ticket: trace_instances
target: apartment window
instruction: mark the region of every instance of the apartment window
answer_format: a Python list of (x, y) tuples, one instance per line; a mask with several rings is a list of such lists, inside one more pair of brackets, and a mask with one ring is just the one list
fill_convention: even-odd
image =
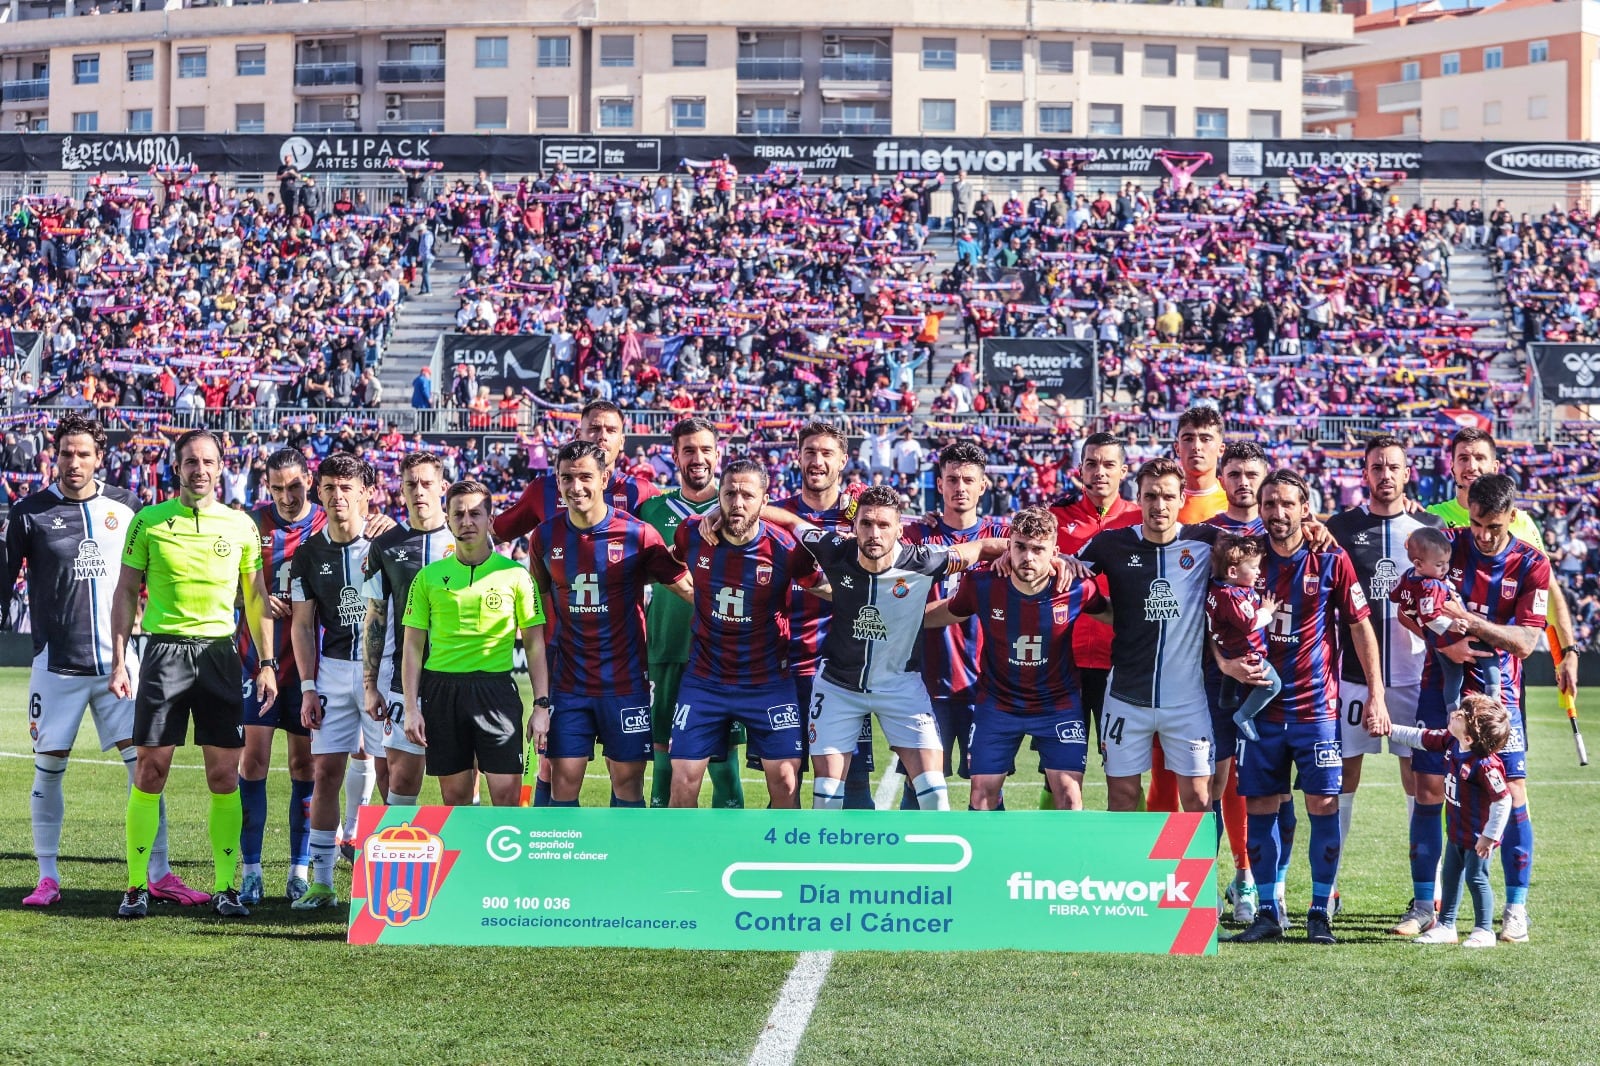
[(1145, 77), (1172, 78), (1176, 76), (1176, 46), (1170, 45), (1146, 44), (1143, 50), (1143, 59), (1142, 72)]
[(1141, 135), (1148, 137), (1172, 137), (1176, 135), (1175, 108), (1168, 106), (1147, 106), (1142, 109), (1141, 120)]
[(99, 54), (75, 56), (73, 60), (74, 84), (81, 85), (89, 85), (98, 84), (100, 79), (100, 59)]
[(1485, 48), (1483, 55), (1483, 69), (1488, 70), (1494, 70), (1503, 68), (1503, 47), (1496, 46), (1491, 48)]
[(537, 40), (537, 66), (543, 68), (569, 68), (571, 64), (570, 38), (565, 36), (553, 37), (540, 36)]
[(671, 103), (672, 129), (677, 130), (702, 130), (706, 129), (705, 98), (674, 98)]
[(1020, 72), (1023, 68), (1022, 58), (1023, 42), (1017, 39), (994, 39), (989, 41), (989, 64), (988, 69), (992, 72)]
[(1528, 101), (1528, 119), (1544, 119), (1548, 117), (1549, 111), (1549, 97), (1542, 95), (1530, 97)]
[[(508, 38), (503, 36), (491, 36), (475, 38), (475, 67), (479, 69), (493, 69), (506, 68), (508, 64)], [(540, 65), (545, 66), (543, 59), (543, 41), (557, 41), (566, 42), (567, 38), (541, 38)]]
[(1071, 104), (1040, 104), (1039, 109), (1039, 133), (1044, 134), (1071, 134), (1073, 130), (1073, 110)]
[(1528, 63), (1533, 64), (1544, 63), (1549, 61), (1549, 40), (1539, 40), (1528, 43)]
[(956, 39), (941, 37), (923, 37), (921, 47), (921, 67), (925, 70), (956, 70)]
[(1257, 139), (1278, 139), (1281, 135), (1281, 111), (1275, 110), (1250, 110), (1248, 114), (1248, 136)]
[(1459, 109), (1453, 106), (1440, 109), (1440, 129), (1445, 130), (1455, 130), (1459, 128)]
[(1021, 102), (999, 101), (991, 101), (989, 105), (989, 132), (994, 133), (1022, 133), (1022, 106)]
[(955, 131), (956, 108), (954, 99), (922, 99), (921, 104), (921, 128), (923, 132), (951, 132)]
[(145, 133), (153, 131), (153, 112), (151, 108), (129, 110), (127, 114), (127, 133)]
[(147, 51), (129, 53), (127, 80), (133, 82), (153, 81), (154, 71), (153, 52)]
[(1195, 114), (1195, 137), (1207, 139), (1224, 139), (1228, 137), (1228, 113), (1226, 109), (1206, 108), (1197, 108)]
[(1402, 64), (1400, 81), (1405, 82), (1411, 82), (1420, 80), (1420, 63), (1416, 61), (1409, 61)]
[(72, 127), (74, 132), (98, 132), (98, 112), (92, 111), (90, 112), (75, 112), (72, 116)]
[(1282, 51), (1278, 49), (1249, 49), (1248, 80), (1259, 82), (1282, 82)]
[(1091, 60), (1091, 73), (1099, 75), (1121, 75), (1123, 71), (1123, 47), (1122, 43), (1100, 42), (1091, 42), (1090, 48)]
[(1120, 136), (1123, 131), (1123, 109), (1121, 104), (1097, 104), (1091, 103), (1089, 111), (1089, 131), (1091, 135)]
[(478, 130), (504, 130), (508, 128), (508, 101), (506, 97), (495, 97), (489, 98), (477, 97), (474, 102), (474, 128)]
[(599, 102), (599, 127), (603, 129), (631, 129), (634, 124), (634, 102), (632, 98), (602, 98)]
[(676, 67), (703, 68), (707, 66), (707, 35), (674, 35), (672, 39), (672, 65)]
[(265, 46), (259, 45), (252, 46), (239, 46), (236, 50), (236, 75), (242, 77), (266, 76), (266, 51)]
[(1229, 76), (1229, 53), (1226, 47), (1201, 46), (1196, 48), (1196, 68), (1195, 75), (1197, 79), (1212, 80), (1227, 80)]
[(1483, 125), (1498, 125), (1501, 121), (1501, 103), (1498, 101), (1486, 101), (1483, 106)]
[(1039, 43), (1039, 69), (1041, 73), (1071, 74), (1074, 69), (1074, 44), (1070, 41), (1045, 41)]
[(634, 66), (634, 37), (627, 35), (605, 35), (600, 37), (600, 67), (627, 68)]
[(1446, 53), (1441, 56), (1441, 63), (1440, 70), (1441, 76), (1452, 76), (1460, 74), (1460, 53)]
[(536, 129), (566, 129), (569, 124), (569, 99), (564, 96), (559, 97), (538, 97), (535, 101), (535, 119)]
[(238, 103), (236, 107), (235, 130), (240, 133), (250, 133), (257, 134), (266, 132), (265, 125), (265, 103)]
[(203, 49), (182, 50), (178, 54), (178, 77), (186, 79), (203, 78), (207, 77), (207, 52)]
[(176, 112), (176, 132), (203, 132), (206, 127), (206, 109), (204, 105), (177, 107)]

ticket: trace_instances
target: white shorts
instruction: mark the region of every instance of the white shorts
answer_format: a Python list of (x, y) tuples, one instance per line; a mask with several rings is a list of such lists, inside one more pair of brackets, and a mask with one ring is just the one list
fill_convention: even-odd
[(383, 731), (382, 748), (412, 755), (423, 756), (426, 750), (409, 740), (404, 731), (404, 697), (399, 691), (387, 690), (385, 696), (389, 717), (381, 724)]
[[(1342, 755), (1346, 758), (1380, 753), (1383, 749), (1384, 738), (1370, 736), (1362, 723), (1370, 691), (1365, 683), (1341, 680), (1337, 705), (1340, 724), (1340, 740)], [(1385, 704), (1391, 720), (1395, 723), (1409, 726), (1415, 723), (1420, 691), (1420, 683), (1408, 687), (1385, 687)], [(1402, 757), (1410, 757), (1410, 747), (1389, 738), (1388, 749), (1390, 753)]]
[[(46, 648), (33, 660), (29, 686), (28, 708), (30, 732), (34, 753), (71, 750), (77, 737), (85, 711), (91, 710), (102, 752), (109, 750), (119, 742), (129, 740), (133, 734), (134, 700), (116, 698), (109, 692), (109, 676), (76, 676), (53, 673), (47, 669), (48, 653)], [(138, 663), (129, 647), (127, 667), (134, 690), (138, 688)]]
[(338, 754), (354, 754), (362, 751), (363, 720), (369, 720), (364, 712), (362, 663), (354, 661), (321, 659), (318, 664), (317, 693), (323, 712), (321, 727), (311, 730), (311, 751), (313, 755)]
[(907, 673), (866, 693), (838, 686), (819, 673), (814, 682), (808, 727), (809, 747), (812, 755), (854, 754), (871, 715), (876, 715), (890, 747), (943, 752), (943, 746), (926, 688), (920, 675)]
[(1105, 746), (1104, 767), (1107, 777), (1134, 777), (1148, 772), (1152, 766), (1152, 738), (1160, 735), (1166, 768), (1182, 777), (1209, 777), (1215, 770), (1215, 755), (1209, 707), (1202, 690), (1197, 701), (1176, 707), (1156, 708), (1135, 707), (1122, 701), (1108, 691), (1102, 718), (1102, 736)]

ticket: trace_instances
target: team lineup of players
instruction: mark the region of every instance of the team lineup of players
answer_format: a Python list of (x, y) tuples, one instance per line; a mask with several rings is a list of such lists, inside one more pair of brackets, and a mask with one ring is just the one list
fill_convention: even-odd
[[(1104, 760), (1110, 810), (1215, 810), (1236, 864), (1228, 894), (1245, 943), (1279, 936), (1292, 924), (1282, 893), (1298, 819), (1290, 788), (1302, 790), (1310, 838), (1309, 940), (1332, 944), (1338, 867), (1362, 766), (1395, 724), (1444, 731), (1461, 691), (1496, 696), (1508, 719), (1502, 749), (1482, 754), (1510, 809), (1492, 825), (1508, 892), (1500, 939), (1524, 941), (1533, 838), (1526, 805), (1521, 665), (1546, 625), (1550, 567), (1484, 432), (1463, 429), (1451, 443), (1458, 497), (1426, 513), (1405, 498), (1410, 463), (1401, 440), (1376, 436), (1365, 447), (1366, 504), (1317, 522), (1304, 481), (1247, 441), (1226, 442), (1216, 410), (1194, 407), (1180, 418), (1175, 456), (1129, 471), (1119, 439), (1096, 433), (1083, 443), (1074, 495), (1000, 520), (976, 513), (988, 485), (982, 448), (957, 442), (937, 456), (938, 512), (910, 517), (892, 489), (842, 490), (848, 443), (836, 426), (814, 421), (800, 430), (802, 492), (771, 505), (763, 466), (727, 456), (711, 422), (689, 417), (671, 431), (678, 486), (669, 492), (615, 471), (625, 426), (617, 408), (599, 401), (584, 408), (577, 439), (499, 516), (481, 483), (444, 484), (438, 459), (415, 452), (400, 467), (405, 521), (368, 518), (374, 470), (343, 453), (318, 465), (313, 504), (304, 458), (287, 450), (267, 464), (272, 503), (227, 526), (214, 496), (222, 451), (203, 430), (175, 445), (180, 496), (140, 513), (92, 476), (106, 439), (97, 424), (69, 417), (57, 428), (58, 480), (14, 509), (6, 540), (12, 580), (25, 562), (36, 633), (30, 704), (37, 756), (32, 817), (41, 881), (26, 903), (47, 907), (59, 897), (60, 779), (85, 708), (93, 712), (102, 745), (130, 749), (129, 888), (118, 913), (141, 917), (149, 897), (236, 914), (260, 899), (265, 766), (274, 727), (291, 732), (290, 899), (299, 910), (334, 905), (333, 864), (354, 830), (339, 823), (377, 786), (390, 805), (415, 805), (424, 773), (438, 778), (445, 803), (475, 803), (481, 774), (496, 805), (518, 803), (526, 738), (541, 753), (535, 805), (573, 806), (598, 742), (616, 807), (645, 807), (645, 771), (654, 761), (651, 804), (695, 807), (709, 773), (715, 806), (742, 806), (737, 743), (766, 777), (772, 807), (797, 807), (807, 767), (813, 808), (872, 807), (865, 777), (875, 717), (907, 778), (902, 806), (948, 810), (948, 775), (970, 777), (973, 810), (1004, 809), (1004, 783), (1028, 739), (1048, 784), (1042, 806), (1079, 810), (1092, 733)], [(1487, 822), (1489, 809), (1454, 786), (1455, 753), (1435, 735), (1417, 750), (1390, 739), (1409, 795), (1412, 898), (1394, 932), (1415, 936), (1435, 929), (1436, 869), (1464, 819)], [(216, 880), (212, 896), (172, 882), (157, 821), (166, 768), (192, 717), (207, 765)], [(1549, 610), (1562, 686), (1575, 682), (1569, 619), (1557, 592)], [(127, 594), (147, 586), (145, 663), (133, 661)], [(511, 669), (521, 640), (535, 700), (527, 717)], [(528, 535), (527, 569), (492, 547)], [(226, 589), (227, 635), (204, 623)], [(196, 583), (214, 605), (194, 608)]]

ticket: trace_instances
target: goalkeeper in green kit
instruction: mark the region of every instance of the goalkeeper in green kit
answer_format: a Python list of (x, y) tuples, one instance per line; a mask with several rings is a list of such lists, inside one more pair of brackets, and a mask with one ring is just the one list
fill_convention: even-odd
[[(659, 588), (654, 589), (646, 614), (648, 669), (652, 689), (651, 716), (654, 746), (650, 807), (666, 808), (669, 804), (672, 771), (667, 749), (680, 683), (689, 655), (694, 606)], [(682, 419), (671, 428), (672, 452), (679, 488), (640, 503), (635, 516), (656, 529), (669, 547), (680, 524), (695, 522), (718, 503), (717, 469), (721, 456), (716, 430), (709, 420), (699, 416)], [(722, 809), (741, 809), (745, 806), (736, 744), (742, 739), (742, 727), (735, 724), (727, 758), (710, 762), (709, 773), (713, 786), (712, 807)]]

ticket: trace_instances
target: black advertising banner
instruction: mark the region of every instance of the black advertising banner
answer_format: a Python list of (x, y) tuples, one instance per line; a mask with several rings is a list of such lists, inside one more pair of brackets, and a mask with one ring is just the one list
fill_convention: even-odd
[(1529, 345), (1544, 400), (1559, 405), (1579, 405), (1600, 404), (1600, 345), (1537, 343)]
[(1048, 397), (1062, 396), (1071, 399), (1092, 399), (1095, 394), (1096, 363), (1094, 341), (1054, 338), (990, 338), (981, 341), (980, 354), (985, 382), (996, 387), (1017, 381), (1015, 369), (1021, 367), (1023, 379), (1033, 382), (1041, 395)]
[(489, 387), (492, 396), (498, 397), (508, 385), (518, 392), (524, 388), (537, 389), (548, 368), (550, 337), (542, 334), (474, 334), (446, 333), (443, 338), (443, 387), (448, 389), (455, 376), (457, 366), (470, 365), (476, 369), (478, 385)]

